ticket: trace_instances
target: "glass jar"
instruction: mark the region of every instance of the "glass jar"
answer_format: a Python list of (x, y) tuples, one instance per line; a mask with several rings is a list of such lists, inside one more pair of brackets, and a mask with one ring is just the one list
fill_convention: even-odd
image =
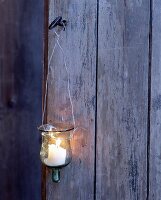
[(41, 130), (42, 138), (42, 143), (41, 147), (40, 156), (42, 163), (49, 167), (54, 167), (61, 168), (67, 165), (71, 162), (72, 158), (72, 154), (70, 142), (72, 134), (74, 128), (72, 126), (68, 126), (64, 127), (65, 126), (61, 124), (51, 125), (47, 124), (39, 127), (40, 132)]
[(40, 154), (40, 157), (43, 164), (52, 169), (52, 178), (53, 182), (59, 182), (60, 180), (60, 170), (61, 168), (66, 166), (71, 162), (72, 158), (72, 154), (70, 142), (74, 128), (73, 126), (69, 125), (67, 126), (63, 124), (58, 124), (52, 125), (48, 124), (44, 124), (39, 127), (38, 130), (41, 131), (42, 137), (42, 142)]

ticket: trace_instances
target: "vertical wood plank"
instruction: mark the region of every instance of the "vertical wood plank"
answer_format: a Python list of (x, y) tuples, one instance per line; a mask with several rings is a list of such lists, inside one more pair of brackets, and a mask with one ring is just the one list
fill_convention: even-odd
[(97, 105), (97, 155), (96, 159), (97, 163), (96, 173), (96, 199), (126, 200), (146, 199), (147, 193), (147, 131), (148, 99), (148, 52), (149, 48), (148, 44), (149, 26), (149, 0), (135, 1), (136, 0), (127, 1), (99, 0), (99, 13), (98, 36), (98, 82)]
[(149, 200), (160, 200), (161, 198), (161, 58), (161, 44), (160, 40), (161, 36), (161, 26), (160, 22), (161, 18), (161, 3), (159, 0), (155, 0), (151, 2), (153, 2), (152, 9), (152, 50), (151, 71), (151, 104), (150, 133), (150, 168), (149, 173), (150, 171), (149, 178)]
[(36, 2), (31, 0), (27, 1), (23, 0), (5, 0), (0, 2), (0, 17), (1, 21), (0, 28), (0, 97), (0, 161), (0, 199), (7, 200), (11, 199), (14, 200), (30, 200), (28, 199), (40, 200), (41, 196), (40, 187), (41, 177), (41, 173), (39, 157), (39, 134), (36, 127), (38, 126), (41, 120), (41, 82), (42, 72), (43, 28), (43, 1)]
[[(72, 142), (73, 159), (72, 163), (65, 168), (61, 170), (61, 182), (58, 184), (54, 184), (51, 180), (51, 175), (49, 170), (47, 169), (46, 195), (47, 200), (66, 199), (66, 200), (77, 199), (94, 199), (94, 154), (95, 144), (94, 140), (95, 136), (95, 98), (96, 76), (96, 23), (97, 1), (93, 0), (72, 1), (66, 0), (67, 1), (49, 0), (49, 23), (58, 16), (63, 16), (64, 19), (67, 19), (68, 23), (66, 30), (61, 32), (59, 30), (55, 29), (60, 35), (60, 44), (64, 50), (64, 54), (66, 58), (67, 65), (70, 75), (70, 88), (73, 101), (74, 111), (76, 122), (76, 126), (81, 127), (77, 131)], [(54, 30), (49, 32), (48, 60), (50, 67), (48, 101), (47, 108), (47, 121), (53, 123), (61, 120), (64, 122), (72, 122), (71, 107), (67, 90), (67, 75), (63, 61), (63, 54), (57, 46), (52, 58), (51, 57), (56, 40)]]

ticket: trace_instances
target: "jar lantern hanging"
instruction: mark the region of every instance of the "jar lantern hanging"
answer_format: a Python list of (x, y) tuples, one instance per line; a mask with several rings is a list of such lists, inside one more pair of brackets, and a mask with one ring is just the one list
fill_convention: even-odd
[(52, 169), (52, 178), (53, 182), (59, 182), (60, 180), (60, 169), (66, 166), (71, 162), (72, 158), (72, 154), (70, 142), (74, 128), (74, 127), (70, 125), (66, 126), (63, 124), (57, 124), (53, 125), (47, 124), (43, 124), (45, 125), (41, 125), (38, 129), (41, 133), (42, 137), (42, 144), (41, 146), (40, 157), (43, 164)]
[[(44, 100), (44, 106), (42, 118), (42, 125), (37, 129), (41, 132), (42, 138), (42, 143), (40, 152), (40, 156), (42, 163), (52, 170), (52, 178), (53, 182), (59, 182), (60, 180), (60, 169), (66, 166), (71, 162), (72, 158), (72, 154), (70, 142), (71, 139), (75, 128), (75, 121), (73, 111), (73, 106), (70, 92), (69, 79), (69, 74), (68, 75), (68, 89), (69, 97), (71, 104), (73, 121), (73, 125), (67, 125), (63, 123), (48, 124), (44, 124), (44, 119), (46, 107), (46, 102), (48, 87), (48, 72), (47, 74), (45, 91)], [(61, 16), (59, 16), (50, 24), (49, 28), (50, 30), (56, 27), (57, 26), (63, 27), (63, 30), (65, 30), (66, 22), (67, 24), (66, 20), (63, 20)], [(57, 43), (61, 50), (62, 50), (61, 46), (57, 38)], [(66, 64), (65, 62), (66, 72), (69, 73), (67, 68)], [(56, 31), (54, 31), (57, 37), (59, 36)]]

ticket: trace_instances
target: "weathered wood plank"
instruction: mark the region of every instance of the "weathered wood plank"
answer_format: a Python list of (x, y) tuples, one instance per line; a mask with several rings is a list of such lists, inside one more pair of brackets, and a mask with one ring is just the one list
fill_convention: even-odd
[(159, 0), (155, 0), (153, 1), (152, 12), (152, 51), (151, 72), (151, 105), (150, 136), (150, 168), (149, 173), (149, 200), (160, 200), (161, 198), (161, 58), (161, 40), (160, 42), (161, 34), (161, 3)]
[(99, 0), (99, 13), (98, 36), (98, 77), (97, 110), (97, 155), (96, 159), (97, 163), (96, 174), (96, 199), (123, 200), (127, 200), (146, 199), (147, 193), (147, 126), (148, 104), (148, 54), (149, 16), (149, 0), (137, 1), (134, 0), (128, 1)]
[[(95, 97), (96, 75), (96, 24), (97, 2), (96, 0), (69, 1), (69, 0), (64, 1), (50, 0), (49, 7), (49, 23), (59, 15), (68, 20), (68, 23), (66, 31), (61, 32), (61, 36), (60, 42), (64, 50), (70, 74), (71, 93), (73, 101), (75, 118), (76, 118), (76, 125), (83, 128), (79, 129), (75, 135), (72, 144), (73, 156), (73, 160), (71, 164), (62, 170), (62, 175), (61, 182), (57, 184), (52, 183), (50, 172), (47, 176), (46, 190), (47, 200), (62, 199), (70, 200), (73, 199), (93, 199), (94, 195), (94, 152), (95, 144), (94, 146), (95, 130)], [(69, 98), (67, 91), (67, 76), (63, 61), (63, 57), (60, 49), (57, 48), (52, 58), (51, 63), (50, 77), (49, 81), (48, 108), (47, 114), (48, 122), (53, 123), (61, 119), (67, 122), (72, 122), (71, 108)], [(55, 42), (54, 31), (49, 31), (49, 61), (51, 56)]]
[(37, 1), (13, 0), (0, 1), (0, 17), (1, 21), (0, 26), (0, 102), (0, 152), (0, 199), (5, 200), (13, 199), (14, 200), (30, 200), (28, 199), (40, 200), (41, 196), (40, 189), (41, 177), (41, 173), (39, 157), (39, 135), (36, 128), (41, 120), (41, 88), (42, 66), (42, 53), (43, 47), (42, 43), (43, 29), (43, 1), (35, 2)]

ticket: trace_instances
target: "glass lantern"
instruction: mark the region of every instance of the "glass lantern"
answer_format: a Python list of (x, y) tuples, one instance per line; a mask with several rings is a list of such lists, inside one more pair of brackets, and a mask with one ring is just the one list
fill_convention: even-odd
[(42, 137), (42, 142), (40, 154), (40, 157), (43, 164), (52, 169), (52, 179), (55, 183), (60, 181), (60, 170), (61, 168), (66, 166), (70, 163), (72, 158), (72, 154), (70, 142), (74, 128), (75, 127), (68, 125), (67, 127), (63, 124), (58, 124), (52, 125), (48, 124), (44, 124), (39, 127), (38, 130), (41, 131)]

